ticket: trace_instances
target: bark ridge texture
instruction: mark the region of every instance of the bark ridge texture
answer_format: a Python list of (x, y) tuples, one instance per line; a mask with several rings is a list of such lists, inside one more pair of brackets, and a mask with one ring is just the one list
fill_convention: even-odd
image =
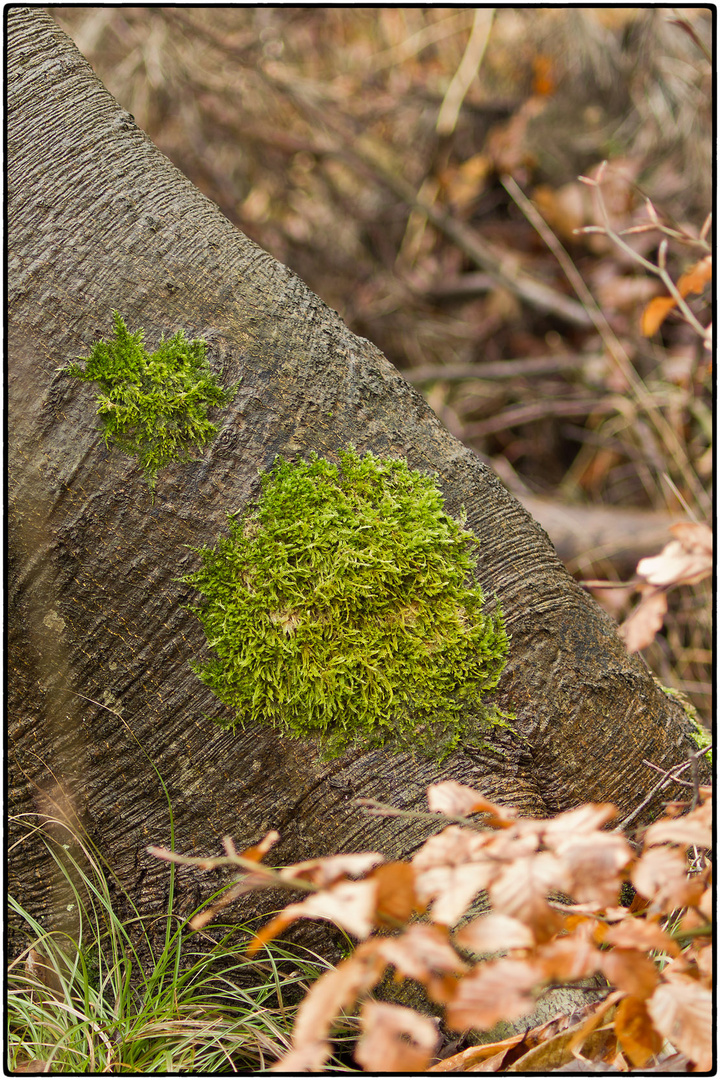
[[(390, 857), (406, 857), (430, 830), (423, 824), (364, 816), (352, 802), (359, 795), (423, 810), (427, 784), (451, 776), (527, 813), (545, 815), (589, 800), (612, 801), (628, 812), (657, 780), (644, 760), (669, 768), (693, 750), (682, 710), (659, 691), (640, 659), (628, 657), (611, 621), (565, 572), (544, 532), (485, 466), (442, 427), (427, 405), (370, 342), (355, 336), (295, 275), (241, 234), (157, 149), (104, 88), (70, 40), (41, 9), (11, 8), (8, 25), (9, 350), (11, 564), (9, 582), (9, 797), (14, 821), (77, 815), (136, 902), (147, 911), (162, 905), (169, 871), (144, 849), (170, 840), (168, 809), (153, 764), (164, 777), (174, 810), (176, 849), (197, 855), (218, 852), (220, 837), (230, 833), (240, 848), (256, 841), (268, 827), (280, 830), (279, 863), (345, 850), (381, 850)], [(467, 510), (468, 525), (481, 540), (480, 581), (489, 603), (500, 598), (512, 644), (495, 701), (515, 713), (524, 741), (503, 732), (481, 753), (457, 752), (442, 765), (384, 751), (353, 754), (323, 765), (306, 743), (283, 740), (267, 729), (225, 733), (203, 717), (218, 704), (188, 666), (203, 648), (203, 629), (183, 608), (194, 596), (178, 579), (198, 563), (190, 548), (215, 542), (231, 512), (258, 493), (258, 476), (277, 456), (314, 451), (330, 457), (349, 444), (437, 473), (451, 515)], [(147, 348), (179, 330), (208, 341), (208, 359), (225, 385), (242, 380), (233, 404), (221, 415), (221, 433), (201, 460), (161, 471), (154, 502), (135, 462), (105, 447), (97, 432), (92, 389), (56, 371), (109, 333), (116, 308), (131, 329), (144, 328)], [(49, 913), (60, 901), (43, 844), (36, 840), (11, 848), (10, 888), (35, 913)], [(180, 873), (180, 904), (197, 900), (198, 876)]]

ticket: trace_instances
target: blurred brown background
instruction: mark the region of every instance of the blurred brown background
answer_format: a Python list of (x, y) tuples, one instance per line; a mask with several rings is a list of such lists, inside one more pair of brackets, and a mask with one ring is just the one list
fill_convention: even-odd
[[(709, 322), (709, 289), (687, 295), (695, 325), (673, 309), (651, 337), (640, 332), (643, 310), (666, 286), (653, 271), (664, 238), (668, 271), (675, 282), (710, 251), (702, 231), (712, 204), (712, 22), (708, 8), (470, 8), (57, 7), (50, 13), (75, 41), (105, 84), (165, 154), (244, 232), (294, 271), (358, 333), (373, 340), (422, 392), (448, 429), (492, 464), (502, 479), (545, 522), (570, 570), (583, 578), (628, 579), (638, 558), (659, 551), (672, 519), (710, 520), (712, 397), (710, 357), (699, 330)], [(663, 682), (686, 691), (707, 721), (711, 715), (710, 592), (708, 582), (673, 590), (665, 630), (644, 654)], [(619, 619), (627, 612), (630, 593), (626, 590), (597, 594)], [(601, 193), (577, 181), (609, 160)], [(590, 292), (579, 298), (557, 254)], [(617, 237), (577, 231), (606, 224)]]

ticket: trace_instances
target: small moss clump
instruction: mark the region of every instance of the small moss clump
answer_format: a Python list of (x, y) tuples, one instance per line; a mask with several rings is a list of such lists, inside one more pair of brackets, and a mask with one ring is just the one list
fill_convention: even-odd
[(483, 592), (472, 576), (478, 540), (444, 511), (442, 495), (434, 478), (409, 468), (405, 461), (357, 454), (353, 447), (339, 453), (340, 467), (312, 452), (308, 461), (277, 458), (271, 471), (261, 478), (261, 498), (241, 515), (229, 515), (230, 535), (201, 550), (202, 568), (183, 579), (202, 593), (202, 603), (190, 608), (200, 619), (214, 657), (193, 667), (201, 679), (236, 714), (232, 720), (217, 720), (223, 726), (270, 723), (292, 738), (319, 736), (324, 757), (336, 756), (353, 744), (415, 750), (442, 759), (466, 736), (471, 737), (481, 727), (504, 722), (504, 714), (482, 707), (482, 695), (495, 687), (505, 664), (508, 642), (499, 605), (492, 614), (483, 614)]
[(97, 404), (101, 431), (107, 445), (113, 444), (138, 460), (153, 493), (158, 471), (173, 461), (185, 462), (191, 459), (191, 450), (201, 448), (215, 437), (218, 428), (208, 418), (209, 408), (228, 404), (235, 395), (237, 384), (226, 390), (219, 384), (206, 359), (206, 343), (200, 340), (189, 341), (181, 330), (166, 341), (163, 337), (156, 351), (149, 354), (143, 346), (143, 330), (131, 335), (118, 312), (113, 312), (115, 335), (110, 341), (97, 341), (88, 357), (72, 363), (60, 370), (71, 376), (98, 384)]

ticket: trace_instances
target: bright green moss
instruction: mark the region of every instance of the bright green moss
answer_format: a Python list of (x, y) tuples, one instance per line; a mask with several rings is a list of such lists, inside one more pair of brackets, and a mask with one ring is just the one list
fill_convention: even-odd
[(202, 568), (184, 579), (202, 593), (202, 602), (190, 609), (201, 619), (213, 657), (193, 667), (201, 679), (236, 714), (232, 721), (216, 721), (222, 725), (270, 723), (290, 737), (320, 736), (324, 757), (334, 757), (353, 744), (376, 746), (387, 744), (441, 757), (491, 723), (504, 723), (503, 713), (482, 707), (482, 695), (495, 687), (505, 664), (508, 642), (499, 605), (492, 614), (483, 614), (483, 593), (472, 575), (477, 539), (444, 511), (441, 492), (433, 478), (410, 469), (405, 461), (358, 455), (353, 448), (339, 454), (340, 467), (312, 453), (308, 461), (277, 458), (271, 471), (263, 476), (260, 500), (241, 516), (229, 515), (230, 535), (201, 550)]
[(208, 409), (230, 403), (238, 385), (225, 389), (219, 384), (206, 359), (206, 343), (200, 340), (189, 341), (181, 330), (166, 341), (163, 337), (156, 351), (149, 354), (143, 346), (143, 330), (131, 335), (119, 313), (113, 312), (115, 335), (111, 340), (96, 342), (88, 358), (78, 358), (84, 365), (74, 362), (60, 370), (74, 377), (98, 384), (97, 404), (101, 431), (107, 445), (113, 444), (139, 461), (151, 490), (154, 491), (158, 471), (173, 461), (186, 462), (192, 458), (191, 449), (198, 450), (214, 438), (218, 429), (208, 418)]

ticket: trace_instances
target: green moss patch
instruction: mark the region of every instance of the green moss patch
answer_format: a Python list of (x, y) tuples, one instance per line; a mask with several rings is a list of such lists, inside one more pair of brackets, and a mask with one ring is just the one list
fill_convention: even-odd
[(61, 369), (65, 374), (98, 384), (97, 404), (101, 431), (107, 445), (113, 445), (137, 459), (153, 492), (158, 471), (172, 462), (185, 462), (192, 459), (192, 451), (200, 449), (214, 438), (218, 428), (208, 418), (209, 408), (228, 404), (235, 395), (237, 384), (225, 390), (218, 382), (206, 358), (206, 343), (201, 340), (188, 340), (181, 330), (166, 341), (163, 337), (156, 351), (149, 354), (143, 346), (143, 330), (131, 335), (119, 313), (113, 312), (115, 336), (107, 341), (101, 340), (94, 345), (89, 357), (81, 358)]
[(388, 743), (441, 758), (482, 726), (504, 722), (502, 713), (482, 707), (482, 696), (496, 686), (505, 662), (509, 642), (498, 605), (491, 615), (483, 612), (483, 594), (472, 574), (479, 541), (444, 511), (442, 495), (434, 478), (409, 468), (405, 461), (358, 454), (351, 448), (339, 454), (340, 466), (312, 453), (307, 461), (277, 458), (271, 471), (263, 476), (260, 499), (241, 515), (229, 515), (229, 535), (200, 550), (202, 568), (182, 580), (197, 588), (203, 601), (191, 608), (203, 625), (213, 658), (193, 666), (198, 676), (236, 715), (221, 725), (270, 723), (292, 738), (319, 736), (325, 758), (335, 756), (354, 744), (378, 746)]

